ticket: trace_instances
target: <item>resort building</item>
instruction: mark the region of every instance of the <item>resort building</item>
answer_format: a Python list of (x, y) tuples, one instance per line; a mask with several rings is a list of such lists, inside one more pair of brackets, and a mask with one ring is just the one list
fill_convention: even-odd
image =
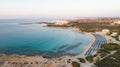
[(59, 25), (64, 25), (69, 23), (69, 21), (67, 20), (60, 20), (56, 21), (56, 24)]
[(120, 20), (116, 20), (115, 19), (114, 24), (120, 24)]
[(120, 34), (118, 37), (120, 41)]
[(113, 37), (117, 36), (119, 34), (116, 32), (114, 32), (110, 35)]
[(106, 35), (110, 34), (110, 30), (106, 29), (103, 29), (102, 32), (105, 36)]

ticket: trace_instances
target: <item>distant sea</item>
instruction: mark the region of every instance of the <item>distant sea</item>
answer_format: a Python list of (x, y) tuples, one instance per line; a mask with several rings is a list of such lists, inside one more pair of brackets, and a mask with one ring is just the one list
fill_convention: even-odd
[(86, 34), (79, 33), (73, 30), (74, 29), (59, 28), (47, 27), (43, 27), (43, 25), (39, 24), (35, 24), (21, 25), (21, 23), (27, 23), (43, 21), (46, 22), (44, 21), (50, 22), (55, 20), (51, 19), (53, 20), (49, 19), (0, 19), (0, 53), (3, 53), (7, 55), (17, 54), (20, 55), (29, 55), (29, 56), (33, 55), (38, 55), (46, 57), (56, 57), (64, 55), (76, 55), (82, 53), (85, 46), (87, 46), (90, 42), (90, 36)]

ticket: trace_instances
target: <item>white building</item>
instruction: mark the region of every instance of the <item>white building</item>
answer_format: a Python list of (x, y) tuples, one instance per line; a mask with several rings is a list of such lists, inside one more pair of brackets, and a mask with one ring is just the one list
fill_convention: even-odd
[(118, 33), (116, 32), (114, 32), (110, 35), (114, 37), (118, 35)]
[(56, 24), (59, 25), (64, 25), (69, 23), (69, 21), (67, 20), (60, 20), (56, 21)]
[(120, 20), (116, 20), (115, 19), (114, 24), (120, 24)]
[(110, 30), (107, 29), (103, 29), (102, 32), (104, 35), (110, 34)]
[(120, 35), (118, 36), (119, 38), (120, 41)]

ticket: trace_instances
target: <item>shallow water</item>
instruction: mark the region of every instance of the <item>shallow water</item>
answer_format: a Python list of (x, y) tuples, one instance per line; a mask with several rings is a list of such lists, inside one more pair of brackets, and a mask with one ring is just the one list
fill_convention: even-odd
[[(74, 31), (71, 29), (59, 28), (55, 28), (43, 27), (43, 25), (37, 24), (22, 25), (19, 23), (26, 23), (26, 21), (26, 20), (0, 20), (0, 53), (4, 53), (8, 55), (14, 54), (27, 55), (40, 55), (44, 56), (51, 57), (59, 56), (68, 54), (73, 55), (79, 54), (83, 51), (84, 47), (88, 45), (90, 42), (90, 36), (86, 34), (82, 34)], [(30, 22), (31, 21), (27, 21), (28, 22)]]

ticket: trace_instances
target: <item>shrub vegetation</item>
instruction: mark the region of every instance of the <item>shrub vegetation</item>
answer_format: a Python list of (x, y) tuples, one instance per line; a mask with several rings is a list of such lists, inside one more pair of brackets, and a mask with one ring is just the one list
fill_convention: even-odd
[(74, 67), (80, 67), (80, 64), (74, 61), (73, 60), (72, 65)]
[(112, 43), (108, 43), (110, 44), (105, 44), (101, 47), (103, 48), (101, 49), (97, 52), (101, 54), (99, 55), (103, 57), (104, 56), (105, 56), (107, 55), (103, 53), (109, 53), (111, 51), (117, 50), (115, 51), (117, 52), (113, 54), (103, 58), (103, 59), (98, 61), (95, 63), (93, 63), (97, 66), (95, 67), (120, 67), (120, 45), (118, 44)]
[(91, 63), (93, 62), (93, 56), (87, 56), (86, 59), (88, 61)]
[(78, 59), (81, 63), (85, 63), (85, 60), (82, 58), (78, 58)]

